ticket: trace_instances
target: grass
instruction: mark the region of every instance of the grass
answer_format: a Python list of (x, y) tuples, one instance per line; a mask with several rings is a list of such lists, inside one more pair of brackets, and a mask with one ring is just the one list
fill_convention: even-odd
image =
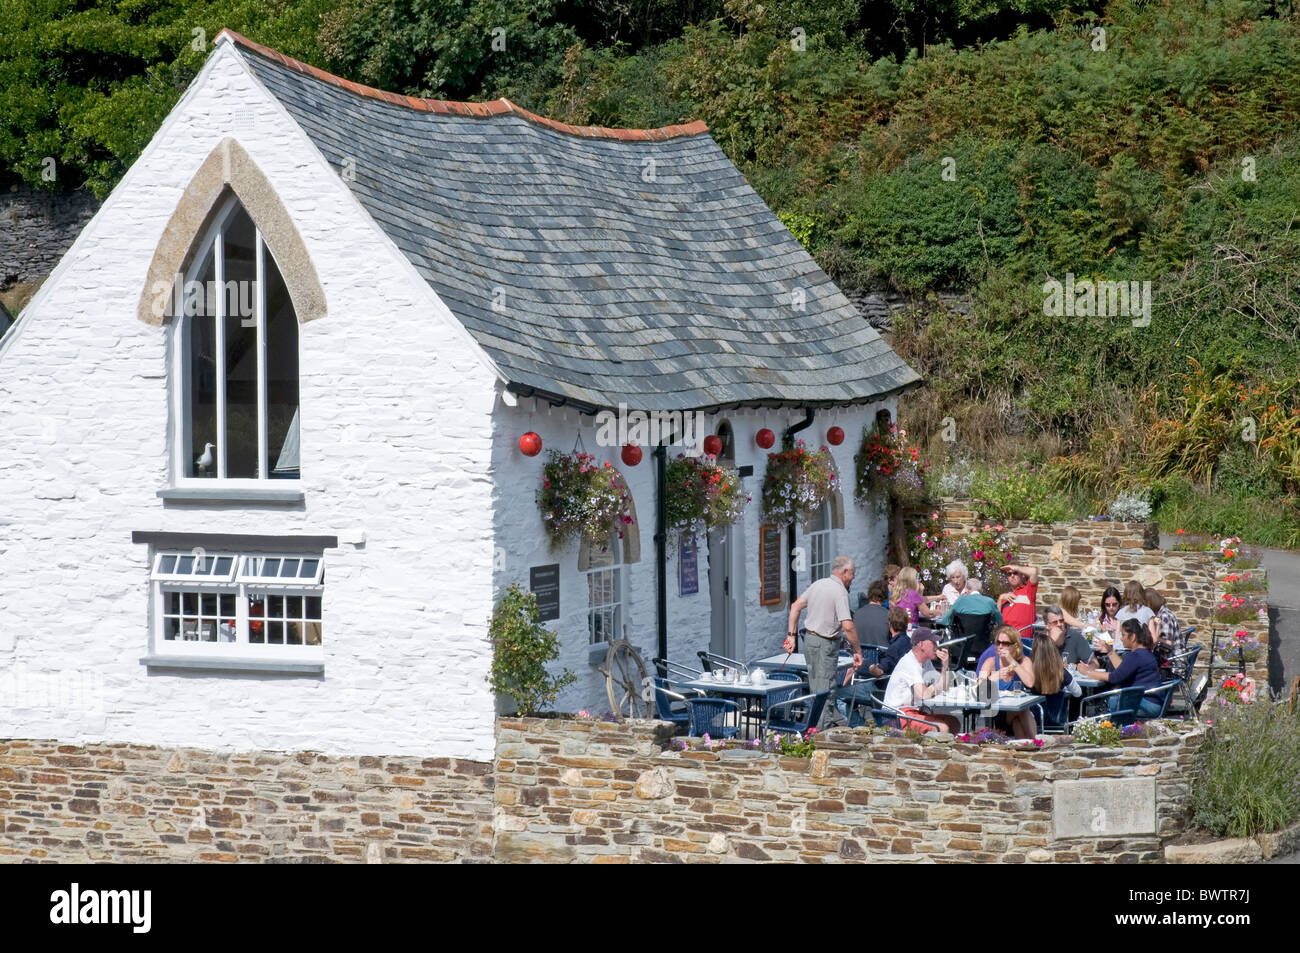
[(1300, 718), (1285, 704), (1261, 700), (1249, 705), (1227, 703), (1219, 706), (1207, 706), (1202, 715), (1208, 715), (1213, 727), (1198, 752), (1190, 799), (1191, 826), (1217, 836), (1244, 837), (1278, 830), (1300, 818)]
[(1181, 528), (1188, 534), (1211, 534), (1240, 536), (1244, 542), (1271, 548), (1300, 549), (1300, 502), (1293, 498), (1267, 498), (1238, 494), (1217, 493), (1212, 495), (1195, 491), (1163, 502), (1153, 514), (1163, 532), (1172, 534)]

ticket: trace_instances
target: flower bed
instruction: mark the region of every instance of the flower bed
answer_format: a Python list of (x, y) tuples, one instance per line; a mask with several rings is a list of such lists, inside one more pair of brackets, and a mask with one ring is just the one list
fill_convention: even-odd
[(721, 467), (711, 459), (679, 455), (667, 464), (665, 476), (665, 512), (668, 529), (697, 534), (702, 531), (729, 526), (740, 520), (750, 499), (744, 491), (737, 471)]
[(624, 480), (608, 461), (598, 466), (593, 455), (584, 453), (564, 454), (552, 450), (543, 471), (542, 487), (537, 499), (553, 547), (559, 548), (572, 538), (582, 538), (594, 545), (605, 546), (614, 531), (622, 539), (624, 526), (633, 522), (631, 495)]

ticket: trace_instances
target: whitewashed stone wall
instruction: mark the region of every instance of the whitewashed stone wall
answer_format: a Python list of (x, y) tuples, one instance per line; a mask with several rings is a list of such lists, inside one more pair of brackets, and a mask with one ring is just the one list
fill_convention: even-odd
[[(281, 107), (256, 84), (231, 46), (222, 47), (52, 275), (0, 352), (0, 670), (28, 688), (0, 699), (0, 737), (55, 738), (72, 742), (115, 741), (225, 749), (314, 749), (329, 752), (383, 752), (491, 759), (493, 700), (484, 680), (490, 661), (485, 628), (492, 604), (493, 502), (489, 475), (495, 376), (467, 335), (368, 217)], [(219, 141), (229, 134), (237, 139), (273, 185), (301, 234), (327, 295), (328, 315), (301, 327), (303, 507), (165, 505), (155, 494), (168, 483), (167, 330), (139, 322), (135, 314), (154, 248), (188, 181)], [(130, 542), (135, 531), (339, 535), (341, 548), (326, 553), (323, 677), (150, 673), (139, 661), (146, 653), (150, 610), (147, 547)], [(234, 124), (251, 108), (256, 122)]]
[[(601, 463), (608, 461), (623, 473), (632, 491), (640, 533), (640, 561), (626, 568), (624, 619), (629, 639), (647, 661), (657, 655), (655, 523), (655, 463), (648, 447), (637, 467), (624, 467), (619, 448), (597, 444), (596, 418), (540, 401), (520, 399), (515, 407), (498, 406), (493, 464), (498, 558), (493, 582), (498, 593), (513, 581), (528, 587), (530, 566), (560, 564), (560, 619), (550, 624), (561, 636), (561, 655), (553, 668), (569, 668), (579, 680), (559, 696), (557, 709), (573, 711), (585, 708), (597, 714), (608, 710), (603, 677), (591, 661), (587, 630), (587, 592), (578, 565), (579, 547), (575, 542), (558, 551), (550, 548), (536, 499), (549, 449), (570, 453), (578, 442)], [(791, 410), (744, 410), (706, 417), (710, 434), (725, 420), (734, 428), (737, 466), (753, 466), (754, 474), (743, 481), (752, 498), (736, 542), (735, 559), (743, 564), (743, 578), (733, 574), (733, 592), (738, 608), (738, 652), (745, 660), (778, 652), (785, 633), (789, 599), (785, 590), (780, 605), (760, 606), (758, 560), (761, 490), (768, 454), (754, 443), (755, 432), (766, 426), (778, 433), (803, 420), (803, 412)], [(850, 604), (883, 569), (886, 532), (885, 518), (853, 504), (853, 461), (863, 426), (872, 422), (879, 407), (893, 408), (893, 401), (854, 410), (818, 411), (812, 426), (798, 435), (814, 448), (824, 443), (826, 431), (836, 424), (846, 431), (845, 443), (831, 449), (842, 479), (845, 526), (834, 534), (834, 553), (852, 556), (859, 567)], [(699, 543), (699, 593), (679, 596), (677, 553), (670, 544), (667, 592), (669, 658), (695, 665), (695, 653), (711, 644), (711, 608), (707, 541), (701, 536)], [(518, 450), (517, 439), (525, 432), (536, 431), (543, 439), (543, 453), (529, 459)], [(796, 546), (808, 547), (803, 524), (797, 527)], [(811, 580), (806, 570), (798, 575), (800, 592)]]

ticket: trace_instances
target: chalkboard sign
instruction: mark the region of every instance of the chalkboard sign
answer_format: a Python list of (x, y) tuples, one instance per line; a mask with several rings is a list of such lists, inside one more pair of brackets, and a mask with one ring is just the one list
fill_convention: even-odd
[(760, 576), (760, 605), (778, 604), (781, 600), (782, 564), (782, 550), (780, 526), (764, 524), (760, 526), (759, 564)]
[(536, 596), (539, 612), (539, 621), (551, 621), (558, 620), (560, 616), (559, 583), (559, 563), (530, 568), (530, 590)]
[(695, 535), (688, 533), (681, 533), (679, 547), (679, 595), (683, 596), (697, 594), (699, 590), (698, 579), (698, 549)]

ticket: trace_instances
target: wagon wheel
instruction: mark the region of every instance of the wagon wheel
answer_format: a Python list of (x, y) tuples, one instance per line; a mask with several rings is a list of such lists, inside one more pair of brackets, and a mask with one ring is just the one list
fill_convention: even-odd
[(624, 638), (610, 642), (607, 653), (605, 669), (607, 694), (612, 713), (621, 720), (628, 718), (645, 718), (649, 716), (649, 705), (644, 696), (647, 679), (647, 671), (639, 652)]

